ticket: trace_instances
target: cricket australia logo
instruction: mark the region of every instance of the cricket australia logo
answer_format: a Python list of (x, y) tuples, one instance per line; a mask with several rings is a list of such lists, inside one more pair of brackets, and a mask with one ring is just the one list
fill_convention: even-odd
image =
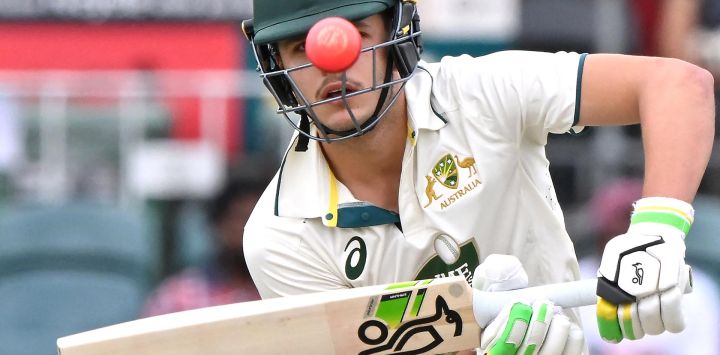
[[(431, 206), (435, 201), (440, 200), (441, 209), (445, 209), (457, 201), (465, 195), (481, 184), (478, 175), (475, 159), (471, 157), (460, 158), (456, 155), (446, 154), (435, 165), (430, 174), (425, 176), (427, 183), (425, 190), (427, 201), (423, 208)], [(466, 169), (468, 182), (463, 185), (462, 182), (465, 178), (458, 169)], [(443, 191), (439, 195), (435, 187)], [(441, 186), (436, 186), (437, 182)]]

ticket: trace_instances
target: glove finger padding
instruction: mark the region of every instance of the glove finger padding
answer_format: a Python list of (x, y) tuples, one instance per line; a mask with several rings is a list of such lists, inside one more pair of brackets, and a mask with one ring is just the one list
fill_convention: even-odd
[(518, 302), (505, 306), (500, 314), (486, 327), (481, 337), (481, 352), (493, 355), (577, 355), (581, 354), (584, 348), (584, 335), (581, 329), (562, 313), (554, 313), (554, 303), (547, 300), (534, 301), (532, 307), (526, 303)]
[(602, 339), (611, 343), (619, 343), (623, 338), (623, 334), (618, 321), (618, 306), (609, 302), (602, 297), (598, 297), (598, 302), (596, 308), (596, 314), (599, 333)]
[(497, 355), (515, 355), (524, 339), (533, 312), (531, 307), (524, 303), (519, 302), (506, 305), (500, 313), (483, 331), (481, 338), (481, 349), (486, 353)]
[(568, 317), (563, 315), (554, 315), (548, 331), (548, 333), (541, 349), (540, 350), (539, 355), (560, 355), (564, 349), (570, 329), (570, 325), (571, 323)]
[(624, 339), (634, 340), (642, 338), (646, 334), (654, 335), (662, 333), (664, 330), (662, 320), (659, 311), (659, 296), (654, 295), (642, 299), (636, 303), (623, 304), (618, 306), (609, 302), (602, 298), (598, 298), (597, 311), (597, 318), (598, 328), (601, 338), (607, 342), (618, 343)]
[(665, 329), (662, 319), (661, 310), (660, 295), (654, 295), (640, 299), (637, 303), (638, 313), (642, 327), (646, 334), (651, 335), (657, 335), (662, 333)]
[(643, 329), (638, 311), (638, 303), (632, 303), (630, 304), (625, 304), (618, 306), (617, 315), (619, 322), (619, 324), (623, 337), (630, 340), (634, 340), (643, 338), (645, 334), (645, 330)]
[(679, 333), (685, 329), (685, 325), (682, 308), (682, 300), (683, 292), (678, 288), (673, 288), (660, 295), (660, 300), (662, 312), (661, 314), (663, 323), (666, 330), (672, 333)]
[(584, 334), (581, 328), (570, 320), (566, 315), (559, 313), (553, 315), (550, 326), (540, 349), (537, 355), (581, 355), (584, 349)]
[(543, 344), (549, 329), (550, 324), (553, 319), (554, 303), (549, 301), (537, 301), (533, 303), (532, 314), (526, 335), (519, 349), (518, 354), (530, 354), (534, 355), (537, 354)]
[(692, 274), (690, 266), (684, 265), (681, 272), (680, 281), (678, 286), (662, 293), (660, 297), (660, 301), (662, 309), (662, 319), (666, 330), (673, 333), (677, 333), (683, 331), (685, 328), (685, 323), (682, 305), (682, 300), (685, 292), (692, 292)]
[(597, 312), (600, 335), (604, 340), (615, 343), (625, 339), (634, 340), (643, 338), (645, 334), (652, 335), (657, 335), (667, 331), (677, 333), (685, 330), (685, 323), (682, 306), (682, 300), (685, 288), (689, 282), (689, 268), (684, 268), (685, 272), (688, 276), (681, 279), (679, 285), (663, 292), (642, 298), (638, 302), (616, 306), (601, 298), (598, 304)]
[[(657, 295), (650, 296), (642, 299), (637, 303), (637, 313), (629, 312), (633, 317), (633, 324), (635, 324), (634, 318), (639, 317), (639, 331), (643, 332), (650, 335), (657, 335), (662, 333), (666, 330), (673, 333), (678, 333), (685, 329), (685, 324), (682, 307), (682, 301), (683, 293), (677, 286), (670, 289)], [(624, 328), (623, 333), (627, 339), (632, 340), (642, 338), (642, 334), (638, 335), (637, 325), (634, 329), (635, 338), (628, 335)], [(624, 320), (628, 319), (620, 313), (622, 309), (630, 307), (634, 308), (636, 304), (619, 306), (618, 318)], [(623, 323), (621, 321), (621, 328)]]
[(562, 355), (576, 355), (581, 354), (584, 350), (585, 341), (584, 337), (584, 333), (582, 329), (575, 323), (571, 323), (570, 332), (569, 332), (566, 345)]

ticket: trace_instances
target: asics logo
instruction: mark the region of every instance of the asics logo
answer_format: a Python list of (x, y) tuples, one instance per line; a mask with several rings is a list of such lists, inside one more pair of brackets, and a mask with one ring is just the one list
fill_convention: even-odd
[(345, 247), (344, 252), (347, 253), (345, 257), (345, 272), (348, 279), (353, 280), (357, 279), (364, 271), (367, 259), (367, 247), (364, 240), (358, 236), (353, 236), (348, 242)]

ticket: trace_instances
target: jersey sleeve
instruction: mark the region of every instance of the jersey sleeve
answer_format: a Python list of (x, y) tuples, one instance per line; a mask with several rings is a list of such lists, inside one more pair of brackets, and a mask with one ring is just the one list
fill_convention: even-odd
[(327, 267), (324, 267), (322, 261), (309, 250), (303, 247), (303, 243), (294, 237), (283, 236), (268, 230), (246, 229), (245, 234), (248, 238), (244, 244), (246, 258), (251, 275), (260, 294), (263, 299), (346, 288), (339, 279), (327, 271)]
[(581, 81), (585, 55), (564, 52), (552, 53), (521, 51), (504, 51), (476, 58), (467, 56), (443, 59), (441, 68), (451, 78), (450, 82), (457, 86), (458, 98), (456, 104), (463, 110), (476, 112), (479, 119), (478, 124), (491, 125), (504, 135), (513, 140), (530, 139), (545, 141), (548, 133), (558, 133), (579, 132), (583, 128), (576, 126), (579, 119), (579, 106), (581, 95)]
[(304, 236), (302, 220), (274, 216), (271, 207), (264, 203), (262, 197), (246, 226), (243, 237), (243, 248), (249, 270), (262, 299), (338, 289), (347, 287), (339, 277), (331, 272), (331, 269), (321, 257), (304, 242)]

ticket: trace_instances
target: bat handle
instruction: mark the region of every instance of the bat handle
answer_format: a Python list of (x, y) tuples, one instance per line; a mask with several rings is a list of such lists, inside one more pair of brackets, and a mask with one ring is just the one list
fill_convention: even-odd
[(490, 292), (477, 290), (473, 290), (474, 294), (473, 298), (474, 310), (476, 320), (481, 327), (486, 327), (492, 319), (494, 319), (506, 304), (511, 301), (530, 301), (538, 299), (549, 299), (562, 308), (572, 308), (584, 306), (595, 305), (597, 302), (596, 290), (597, 286), (597, 278), (569, 282), (544, 285), (509, 291)]
[[(482, 291), (474, 289), (473, 306), (476, 320), (481, 327), (486, 327), (497, 315), (508, 302), (515, 301), (532, 301), (538, 299), (549, 299), (562, 308), (572, 308), (593, 305), (597, 304), (597, 278), (576, 281), (543, 285), (521, 289), (506, 291), (492, 292)], [(692, 268), (685, 264), (681, 284), (684, 284), (684, 294), (691, 293), (693, 289), (692, 276)]]

